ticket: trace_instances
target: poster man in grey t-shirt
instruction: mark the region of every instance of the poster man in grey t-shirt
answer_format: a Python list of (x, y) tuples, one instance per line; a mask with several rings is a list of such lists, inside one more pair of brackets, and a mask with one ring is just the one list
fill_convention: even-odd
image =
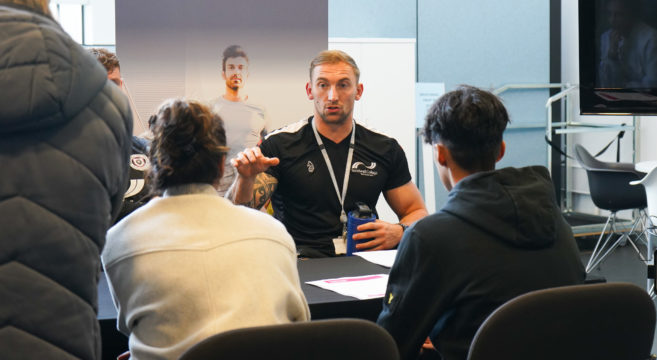
[[(238, 45), (231, 45), (224, 50), (222, 57), (222, 76), (225, 81), (225, 94), (212, 102), (212, 110), (222, 118), (226, 130), (227, 144), (231, 150), (225, 158), (229, 159), (245, 148), (256, 146), (267, 132), (268, 119), (264, 108), (247, 102), (248, 96), (243, 91), (246, 80), (249, 75), (249, 60), (245, 51)], [(234, 168), (228, 160), (225, 164), (225, 170), (218, 189), (219, 194), (223, 196), (235, 179), (236, 173)]]

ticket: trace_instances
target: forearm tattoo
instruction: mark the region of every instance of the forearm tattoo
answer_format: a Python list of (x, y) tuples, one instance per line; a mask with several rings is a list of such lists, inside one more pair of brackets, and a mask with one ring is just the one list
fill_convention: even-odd
[(266, 174), (261, 174), (256, 177), (255, 183), (253, 189), (253, 196), (251, 201), (247, 206), (257, 209), (259, 209), (263, 207), (271, 197), (275, 190), (277, 186), (277, 180), (273, 176)]

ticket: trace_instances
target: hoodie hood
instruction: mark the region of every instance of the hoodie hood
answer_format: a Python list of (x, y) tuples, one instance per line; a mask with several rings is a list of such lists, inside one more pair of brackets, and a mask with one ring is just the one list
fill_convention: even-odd
[(107, 73), (99, 62), (67, 36), (61, 36), (65, 31), (52, 19), (36, 12), (25, 10), (18, 6), (8, 6), (0, 0), (0, 31), (3, 35), (0, 39), (0, 87), (3, 91), (3, 96), (0, 100), (0, 136), (5, 136), (17, 132), (41, 130), (49, 127), (61, 125), (71, 119), (89, 104), (106, 84)]
[(468, 222), (514, 247), (536, 249), (548, 247), (554, 243), (557, 217), (560, 213), (557, 206), (552, 183), (547, 168), (540, 166), (520, 168), (506, 168), (494, 171), (476, 173), (461, 180), (451, 191), (443, 211), (458, 217)]

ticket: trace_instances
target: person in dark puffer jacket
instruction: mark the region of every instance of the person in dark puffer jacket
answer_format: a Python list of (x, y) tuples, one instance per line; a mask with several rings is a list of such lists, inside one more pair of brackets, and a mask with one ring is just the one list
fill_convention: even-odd
[(107, 74), (97, 60), (72, 40), (50, 16), (47, 0), (0, 0), (0, 158), (0, 358), (5, 359), (101, 359), (100, 333), (97, 317), (97, 288), (100, 271), (100, 253), (104, 245), (106, 232), (118, 212), (127, 185), (132, 117), (128, 102), (117, 86), (107, 80)]

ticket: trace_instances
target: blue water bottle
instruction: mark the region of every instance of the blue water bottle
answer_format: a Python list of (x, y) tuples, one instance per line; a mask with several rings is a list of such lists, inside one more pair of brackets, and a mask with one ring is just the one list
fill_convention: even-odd
[(358, 241), (354, 241), (352, 237), (354, 234), (358, 233), (357, 228), (358, 226), (366, 223), (371, 222), (376, 220), (376, 216), (367, 204), (356, 202), (357, 209), (348, 213), (347, 230), (347, 249), (346, 256), (352, 256), (353, 252), (357, 252), (355, 246), (358, 243), (369, 241), (368, 240)]

